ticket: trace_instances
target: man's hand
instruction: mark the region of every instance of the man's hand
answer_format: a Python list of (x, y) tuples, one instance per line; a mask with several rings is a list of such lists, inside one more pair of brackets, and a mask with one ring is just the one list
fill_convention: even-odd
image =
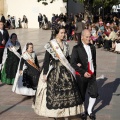
[(5, 40), (4, 41), (3, 39), (2, 44), (5, 45)]
[(79, 67), (81, 67), (81, 64), (79, 63), (76, 65)]
[(87, 72), (85, 72), (84, 77), (86, 78), (90, 78), (91, 76), (92, 75)]

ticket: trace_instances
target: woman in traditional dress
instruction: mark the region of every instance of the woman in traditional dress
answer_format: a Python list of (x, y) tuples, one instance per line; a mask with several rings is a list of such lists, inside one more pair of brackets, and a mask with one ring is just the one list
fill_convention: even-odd
[(65, 28), (61, 26), (62, 27), (56, 27), (55, 32), (56, 36), (55, 39), (53, 39), (45, 45), (46, 52), (44, 60), (42, 72), (41, 72), (38, 85), (34, 103), (32, 107), (34, 108), (35, 113), (41, 116), (51, 117), (56, 119), (63, 120), (67, 117), (71, 120), (74, 118), (74, 120), (76, 120), (76, 115), (80, 114), (80, 113), (84, 112), (84, 108), (78, 86), (77, 87), (77, 82), (75, 78), (75, 72), (74, 70), (69, 63), (69, 49), (68, 45), (65, 40), (64, 42), (65, 32)]
[(22, 51), (22, 55), (18, 69), (15, 80), (12, 91), (18, 93), (16, 94), (20, 94), (28, 96), (33, 96), (35, 95), (36, 87), (37, 89), (37, 84), (39, 79), (40, 71), (39, 65), (36, 54), (35, 53), (33, 50), (33, 44), (31, 43), (27, 43), (23, 49)]
[(1, 82), (4, 83), (9, 84), (13, 84), (14, 82), (15, 77), (17, 70), (21, 54), (21, 48), (20, 44), (17, 39), (17, 35), (14, 33), (13, 33), (7, 43), (5, 47), (3, 57), (2, 63), (3, 67), (2, 65), (1, 76)]

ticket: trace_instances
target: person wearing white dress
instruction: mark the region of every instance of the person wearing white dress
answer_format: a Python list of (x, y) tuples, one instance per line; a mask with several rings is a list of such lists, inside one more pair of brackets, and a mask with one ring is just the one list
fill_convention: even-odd
[(34, 96), (35, 94), (38, 81), (39, 80), (40, 70), (36, 54), (35, 53), (33, 50), (33, 44), (31, 43), (27, 43), (23, 49), (22, 54), (22, 55), (19, 65), (18, 70), (16, 75), (14, 84), (12, 90), (14, 92), (18, 94), (29, 96)]

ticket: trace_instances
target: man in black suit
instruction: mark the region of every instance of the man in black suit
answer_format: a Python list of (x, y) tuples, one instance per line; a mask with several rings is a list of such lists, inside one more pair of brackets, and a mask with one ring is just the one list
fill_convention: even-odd
[(41, 13), (39, 13), (38, 20), (39, 24), (39, 28), (43, 27), (42, 26), (42, 23), (43, 17)]
[[(88, 90), (88, 93), (90, 97), (89, 102), (88, 108), (86, 113), (88, 113), (88, 114), (90, 118), (90, 119), (95, 120), (95, 116), (92, 111), (94, 105), (97, 97), (98, 97), (98, 91), (96, 79), (96, 50), (94, 46), (90, 44), (90, 37), (91, 35), (89, 30), (86, 29), (82, 31), (81, 38), (81, 43), (80, 43), (77, 45), (73, 47), (71, 58), (71, 63), (72, 67), (76, 70), (77, 73), (79, 73), (79, 75), (76, 75), (76, 79), (77, 79), (81, 94), (82, 94), (83, 101), (85, 101), (85, 98), (86, 90)], [(86, 116), (86, 114), (83, 114), (82, 117), (85, 118)]]
[(1, 17), (2, 15), (1, 20), (5, 25), (6, 21), (6, 20), (3, 14), (2, 13)]
[[(9, 34), (8, 31), (6, 29), (4, 29), (4, 25), (2, 21), (0, 21), (0, 70), (1, 70), (2, 58), (3, 57), (3, 52), (4, 52), (5, 45), (9, 38)], [(0, 74), (0, 78), (1, 78), (1, 74)], [(0, 73), (1, 73), (1, 72)]]

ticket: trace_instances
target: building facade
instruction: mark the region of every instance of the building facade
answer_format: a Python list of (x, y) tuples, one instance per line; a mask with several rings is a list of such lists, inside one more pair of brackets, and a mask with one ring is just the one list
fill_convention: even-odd
[(4, 13), (4, 0), (0, 0), (0, 15)]
[[(26, 15), (27, 18), (28, 18), (28, 28), (38, 28), (38, 16), (40, 12), (41, 14), (45, 14), (48, 18), (49, 21), (51, 21), (52, 14), (54, 13), (54, 14), (67, 13), (67, 9), (68, 9), (69, 13), (72, 12), (72, 13), (80, 12), (84, 10), (80, 9), (81, 8), (80, 5), (76, 4), (77, 5), (77, 8), (76, 8), (75, 3), (72, 2), (72, 0), (69, 0), (69, 7), (67, 8), (67, 3), (66, 2), (63, 2), (63, 0), (57, 0), (55, 2), (52, 3), (50, 3), (51, 0), (46, 0), (48, 2), (48, 5), (43, 5), (42, 2), (38, 2), (38, 0), (0, 0), (0, 14), (4, 14), (5, 17), (7, 17), (7, 15), (10, 15), (10, 16), (15, 16), (16, 20), (18, 21), (18, 18), (21, 18), (22, 19), (23, 18), (23, 15)], [(73, 9), (73, 8), (76, 8), (76, 9)], [(70, 2), (71, 1), (71, 3)], [(72, 11), (71, 10), (72, 9)], [(74, 11), (75, 10), (75, 12)], [(78, 8), (78, 9), (77, 8)], [(77, 9), (77, 10), (76, 10)]]

